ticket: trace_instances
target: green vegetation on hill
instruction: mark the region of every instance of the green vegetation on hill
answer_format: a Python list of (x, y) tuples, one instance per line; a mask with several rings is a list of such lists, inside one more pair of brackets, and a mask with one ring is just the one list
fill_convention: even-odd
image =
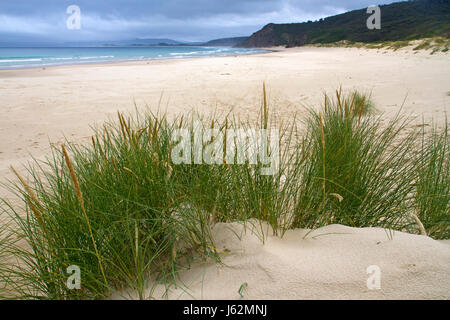
[(373, 42), (407, 40), (442, 36), (446, 38), (450, 37), (450, 0), (412, 0), (380, 6), (381, 12), (381, 30), (368, 30), (366, 22), (370, 15), (366, 13), (366, 8), (349, 12), (319, 20), (314, 22), (310, 21), (302, 23), (282, 24), (268, 24), (261, 30), (255, 33), (247, 40), (237, 46), (244, 47), (299, 46), (307, 44), (324, 43), (331, 43), (346, 40), (354, 42)]
[(250, 37), (232, 37), (234, 38), (229, 38), (217, 39), (206, 42), (204, 45), (209, 46), (215, 46), (222, 47), (220, 46), (232, 47), (247, 40)]

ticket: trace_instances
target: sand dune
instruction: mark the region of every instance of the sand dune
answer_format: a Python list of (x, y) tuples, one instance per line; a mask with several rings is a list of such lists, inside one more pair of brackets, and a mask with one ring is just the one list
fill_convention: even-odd
[[(315, 230), (308, 234), (308, 230), (298, 229), (288, 231), (283, 238), (272, 236), (270, 231), (263, 244), (261, 229), (268, 230), (268, 225), (256, 223), (256, 228), (237, 223), (225, 224), (219, 222), (212, 231), (218, 251), (225, 252), (221, 254), (223, 265), (211, 263), (205, 264), (196, 264), (190, 269), (181, 273), (177, 288), (172, 287), (168, 294), (169, 299), (240, 299), (239, 288), (245, 299), (450, 299), (450, 247), (448, 243), (436, 241), (428, 237), (388, 231), (378, 228), (353, 228), (340, 225), (332, 225)], [(373, 278), (374, 270), (367, 268), (379, 268), (380, 274), (379, 290)], [(159, 285), (153, 294), (154, 298), (162, 298), (165, 290)], [(115, 299), (136, 297), (128, 292), (114, 295)]]

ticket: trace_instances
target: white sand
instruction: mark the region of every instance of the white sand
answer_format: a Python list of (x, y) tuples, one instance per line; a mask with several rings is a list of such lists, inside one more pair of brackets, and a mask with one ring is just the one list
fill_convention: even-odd
[[(180, 273), (179, 288), (172, 287), (167, 297), (171, 299), (240, 299), (239, 290), (242, 284), (247, 283), (246, 290), (242, 291), (244, 299), (446, 299), (450, 299), (450, 245), (436, 241), (428, 237), (398, 232), (391, 233), (379, 228), (352, 228), (340, 225), (332, 225), (315, 230), (303, 239), (308, 230), (299, 229), (288, 231), (283, 238), (269, 236), (262, 244), (260, 231), (253, 233), (249, 225), (246, 229), (239, 223), (225, 224), (220, 223), (213, 228), (213, 236), (218, 250), (229, 252), (221, 255), (223, 266), (214, 263), (196, 264), (189, 270)], [(367, 267), (377, 265), (380, 271), (380, 289), (368, 290), (367, 281), (371, 274), (367, 274)], [(163, 298), (164, 289), (159, 285), (153, 293), (153, 298)], [(122, 296), (114, 295), (114, 299), (136, 297), (128, 292)], [(242, 235), (241, 240), (237, 238), (236, 234)]]

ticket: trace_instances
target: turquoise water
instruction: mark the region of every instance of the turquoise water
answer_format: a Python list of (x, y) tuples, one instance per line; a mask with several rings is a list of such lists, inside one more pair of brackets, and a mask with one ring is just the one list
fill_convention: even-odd
[(81, 48), (67, 47), (45, 48), (0, 48), (0, 69), (4, 69), (27, 68), (74, 64), (102, 63), (120, 61), (129, 61), (155, 59), (176, 59), (194, 57), (219, 56), (242, 55), (264, 52), (264, 50), (216, 47), (170, 46), (172, 47), (89, 47)]

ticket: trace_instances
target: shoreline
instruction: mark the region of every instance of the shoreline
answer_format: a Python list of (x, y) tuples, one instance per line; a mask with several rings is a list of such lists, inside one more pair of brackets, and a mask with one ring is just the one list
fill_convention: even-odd
[[(254, 48), (258, 50), (263, 50), (267, 52), (262, 52), (243, 54), (233, 54), (222, 56), (210, 56), (188, 57), (171, 57), (156, 58), (138, 59), (122, 60), (108, 61), (88, 62), (78, 63), (56, 64), (52, 65), (32, 66), (28, 67), (8, 68), (4, 69), (0, 67), (0, 72), (8, 71), (31, 70), (43, 70), (60, 67), (92, 66), (111, 65), (120, 64), (137, 63), (142, 62), (143, 64), (147, 64), (153, 61), (161, 61), (184, 60), (194, 59), (213, 58), (219, 58), (243, 56), (248, 56), (264, 54), (280, 51), (275, 49), (261, 48)], [(127, 47), (119, 47), (122, 48), (129, 48)]]
[[(388, 48), (377, 48), (355, 47), (347, 47), (329, 46), (331, 47), (308, 45), (287, 48), (283, 46), (258, 48), (253, 49), (264, 50), (264, 52), (234, 55), (220, 56), (178, 57), (171, 58), (167, 57), (161, 58), (152, 58), (136, 60), (135, 59), (127, 60), (93, 62), (89, 62), (69, 64), (62, 64), (37, 67), (36, 66), (4, 69), (0, 68), (0, 80), (2, 74), (6, 74), (10, 72), (19, 71), (26, 71), (49, 70), (63, 68), (80, 68), (92, 66), (115, 66), (128, 65), (132, 66), (137, 65), (145, 65), (158, 62), (167, 63), (178, 61), (186, 61), (204, 59), (255, 56), (265, 55), (273, 53), (294, 52), (304, 50), (331, 50), (335, 49), (342, 50), (349, 50), (372, 51), (378, 53), (386, 53), (402, 55), (401, 54), (420, 56), (426, 56), (430, 55), (429, 50), (413, 51), (409, 48), (401, 48), (396, 50)], [(436, 54), (433, 56), (450, 56), (450, 52)], [(245, 48), (249, 50), (254, 48)]]

